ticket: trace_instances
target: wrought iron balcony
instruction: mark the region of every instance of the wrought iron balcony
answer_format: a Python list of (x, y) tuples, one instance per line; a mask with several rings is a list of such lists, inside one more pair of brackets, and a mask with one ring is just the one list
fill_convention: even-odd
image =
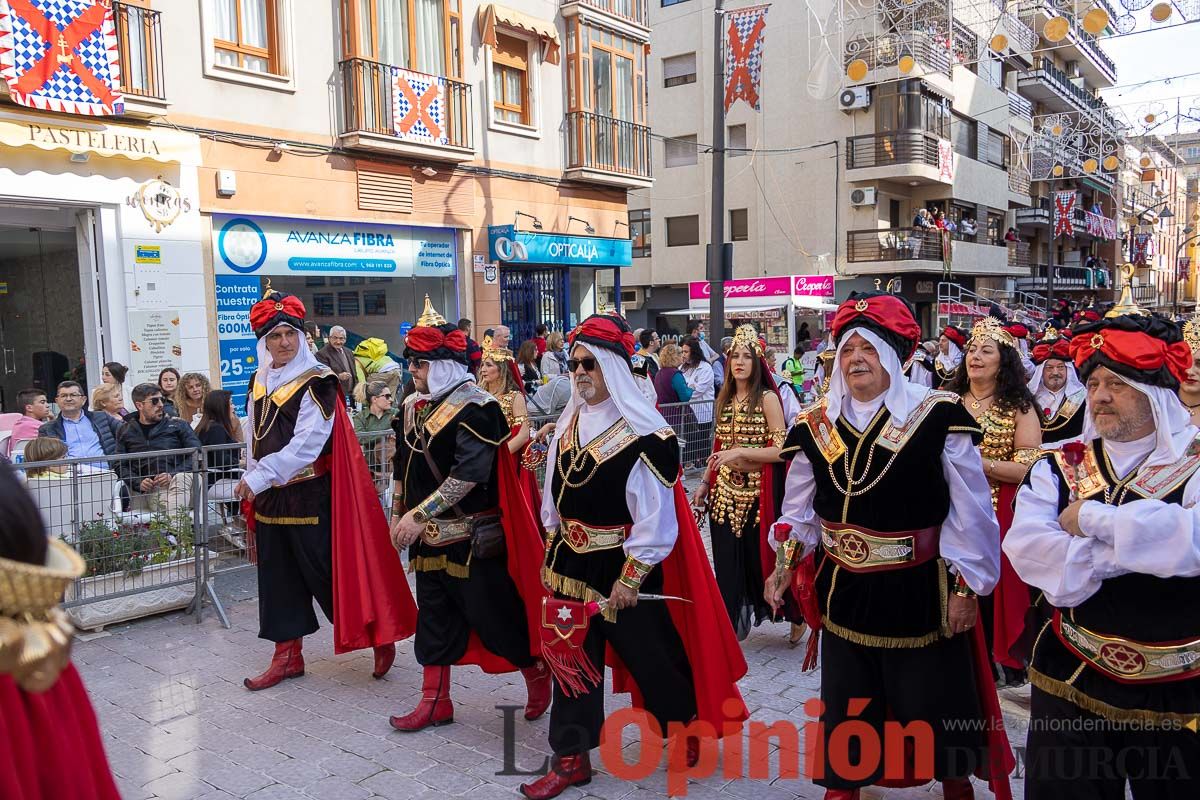
[(630, 187), (647, 187), (652, 184), (650, 127), (590, 112), (577, 111), (566, 114), (566, 177), (599, 183)]
[(847, 169), (871, 168), (905, 164), (919, 164), (937, 168), (939, 164), (939, 139), (934, 135), (924, 131), (898, 131), (863, 135), (847, 138)]
[(119, 2), (112, 2), (118, 49), (122, 93), (126, 99), (126, 113), (139, 114), (149, 112), (150, 108), (141, 108), (143, 100), (150, 106), (157, 106), (160, 112), (166, 100), (163, 68), (161, 11), (144, 8)]
[(644, 28), (649, 28), (648, 9), (648, 0), (561, 0), (561, 6), (565, 8), (573, 6), (581, 6), (596, 9), (607, 13), (611, 15), (631, 22)]
[(852, 263), (926, 260), (943, 261), (943, 238), (939, 229), (905, 228), (858, 230), (847, 232), (847, 260)]

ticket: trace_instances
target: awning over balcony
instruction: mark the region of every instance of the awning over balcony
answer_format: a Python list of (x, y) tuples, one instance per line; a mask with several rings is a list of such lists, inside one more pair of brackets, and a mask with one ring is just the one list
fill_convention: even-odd
[(480, 7), (478, 14), (478, 22), (482, 44), (497, 47), (496, 25), (512, 28), (536, 36), (545, 46), (544, 59), (551, 64), (559, 64), (560, 45), (557, 30), (552, 21), (540, 19), (499, 4), (489, 4)]

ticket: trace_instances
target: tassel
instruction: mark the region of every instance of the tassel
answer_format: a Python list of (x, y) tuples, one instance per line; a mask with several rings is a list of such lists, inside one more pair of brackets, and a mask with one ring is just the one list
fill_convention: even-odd
[(806, 646), (805, 656), (801, 668), (801, 672), (807, 672), (816, 668), (818, 660), (818, 656), (820, 632), (820, 627), (812, 628), (810, 632), (810, 638)]
[(541, 621), (541, 656), (566, 695), (575, 698), (602, 684), (603, 674), (590, 660), (583, 647), (592, 617), (601, 614), (604, 609), (602, 602), (591, 601), (586, 603), (578, 601), (543, 597)]
[(242, 500), (241, 505), (241, 511), (246, 527), (247, 558), (251, 564), (257, 564), (256, 531), (256, 521), (254, 513), (253, 502), (246, 500)]
[(602, 680), (602, 676), (583, 650), (567, 646), (564, 653), (558, 648), (543, 647), (542, 657), (565, 695), (573, 698), (589, 692), (591, 688), (598, 687)]

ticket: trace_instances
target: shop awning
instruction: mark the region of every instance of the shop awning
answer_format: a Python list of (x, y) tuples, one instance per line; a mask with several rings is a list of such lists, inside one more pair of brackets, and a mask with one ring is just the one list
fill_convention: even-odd
[(197, 165), (201, 162), (199, 139), (196, 135), (163, 128), (138, 127), (88, 120), (69, 120), (44, 116), (0, 111), (0, 147), (32, 147), (48, 151), (63, 150), (72, 153), (139, 160), (146, 159), (167, 163), (176, 162)]
[(544, 60), (551, 64), (558, 64), (560, 48), (558, 33), (553, 21), (540, 19), (499, 4), (490, 4), (480, 7), (478, 13), (478, 23), (482, 45), (497, 47), (496, 26), (498, 25), (518, 30), (536, 36), (545, 46)]

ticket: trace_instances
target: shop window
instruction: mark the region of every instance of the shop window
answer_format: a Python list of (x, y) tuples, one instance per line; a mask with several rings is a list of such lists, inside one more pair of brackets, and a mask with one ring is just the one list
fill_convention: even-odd
[(365, 278), (360, 276), (352, 276), (348, 278), (348, 285), (353, 286), (360, 286), (365, 284)]
[(748, 241), (748, 209), (731, 209), (729, 213), (730, 241), (735, 242)]
[(343, 57), (364, 59), (433, 75), (461, 78), (461, 0), (340, 0), (343, 35)]
[(665, 158), (665, 165), (667, 168), (693, 165), (697, 164), (698, 158), (697, 137), (693, 135), (687, 136), (668, 138), (664, 140)]
[(387, 312), (386, 293), (384, 290), (367, 290), (362, 293), (363, 309), (364, 316), (386, 316)]
[(341, 286), (345, 285), (345, 276), (336, 276), (328, 278), (328, 285), (332, 287)]
[(529, 41), (504, 33), (497, 33), (497, 45), (492, 51), (492, 98), (494, 118), (499, 121), (526, 125), (530, 124)]
[(662, 58), (664, 84), (666, 88), (695, 83), (697, 78), (696, 61), (696, 52)]
[(358, 291), (352, 292), (338, 292), (337, 297), (338, 317), (356, 317), (360, 315), (360, 297)]
[(731, 158), (744, 156), (748, 154), (747, 139), (747, 127), (745, 124), (727, 125), (727, 157)]
[(211, 18), (213, 61), (216, 66), (241, 70), (265, 75), (286, 76), (287, 72), (282, 45), (281, 27), (282, 17), (281, 0), (210, 0), (212, 12)]
[(324, 287), (326, 284), (326, 278), (318, 276), (307, 276), (305, 279), (305, 287)]
[(330, 293), (314, 293), (312, 296), (313, 308), (313, 315), (319, 317), (333, 317), (335, 314), (334, 294)]
[(629, 225), (632, 244), (632, 254), (635, 258), (651, 256), (651, 218), (649, 208), (629, 211)]
[(666, 217), (667, 247), (699, 245), (699, 215), (690, 215), (688, 216)]

